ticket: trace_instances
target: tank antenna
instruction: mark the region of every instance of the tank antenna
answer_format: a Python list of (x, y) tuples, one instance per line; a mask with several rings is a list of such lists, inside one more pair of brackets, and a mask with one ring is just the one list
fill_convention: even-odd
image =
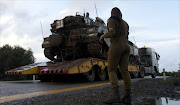
[(41, 20), (40, 23), (42, 34), (43, 39), (44, 39), (42, 26)]
[(135, 44), (136, 46), (136, 42), (134, 36), (133, 37)]
[(84, 10), (84, 18), (85, 16), (85, 8)]
[(96, 12), (97, 18), (98, 16), (97, 11), (96, 4), (94, 4), (95, 6)]

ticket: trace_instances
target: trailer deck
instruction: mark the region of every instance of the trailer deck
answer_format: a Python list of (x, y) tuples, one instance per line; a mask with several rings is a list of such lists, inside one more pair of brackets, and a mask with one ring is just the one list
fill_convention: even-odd
[[(10, 75), (25, 75), (30, 74), (34, 75), (53, 74), (70, 74), (85, 73), (91, 70), (94, 65), (98, 65), (103, 71), (108, 65), (108, 64), (107, 60), (105, 60), (94, 58), (82, 58), (84, 59), (79, 59), (70, 61), (58, 62), (48, 62), (36, 63), (24, 66), (14, 69), (10, 70), (6, 72), (5, 73), (5, 74)], [(139, 66), (137, 65), (129, 65), (128, 67), (128, 71), (139, 71)]]

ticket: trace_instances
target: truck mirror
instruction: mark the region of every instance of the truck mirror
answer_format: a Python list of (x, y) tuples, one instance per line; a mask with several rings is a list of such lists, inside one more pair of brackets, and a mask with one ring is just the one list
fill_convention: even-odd
[(157, 60), (160, 60), (160, 56), (161, 55), (157, 54)]

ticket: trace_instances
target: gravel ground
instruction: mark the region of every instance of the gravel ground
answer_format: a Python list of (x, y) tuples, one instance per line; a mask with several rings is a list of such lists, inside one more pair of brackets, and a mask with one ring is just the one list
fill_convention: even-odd
[[(104, 105), (103, 102), (105, 100), (111, 95), (111, 90), (110, 85), (106, 85), (104, 86), (94, 87), (92, 88), (84, 89), (73, 91), (66, 92), (59, 94), (55, 94), (44, 96), (36, 97), (29, 99), (22, 100), (16, 101), (9, 103), (4, 103), (3, 105), (17, 104), (18, 105)], [(145, 79), (137, 81), (132, 83), (132, 105), (153, 105), (152, 103), (156, 101), (158, 101), (154, 99), (161, 97), (167, 97), (172, 98), (178, 100), (180, 99), (180, 93), (176, 92), (177, 91), (179, 91), (180, 92), (180, 79), (168, 78), (166, 82), (163, 81), (163, 79)], [(124, 84), (120, 83), (120, 87), (119, 89), (122, 94), (123, 94), (123, 88), (122, 90), (123, 85)], [(120, 104), (116, 103), (112, 104), (115, 105), (125, 105), (122, 103)], [(158, 104), (153, 104), (156, 105), (160, 105)]]

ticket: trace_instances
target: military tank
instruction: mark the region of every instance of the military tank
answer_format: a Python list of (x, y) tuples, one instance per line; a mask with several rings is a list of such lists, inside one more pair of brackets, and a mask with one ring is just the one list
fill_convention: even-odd
[(98, 40), (101, 35), (107, 32), (107, 30), (106, 26), (104, 22), (101, 18), (97, 17), (94, 21), (93, 19), (89, 17), (89, 13), (83, 14), (85, 15), (79, 15), (81, 14), (77, 12), (75, 16), (67, 16), (64, 18), (60, 20), (56, 20), (51, 24), (51, 28), (50, 30), (52, 34), (45, 38), (42, 44), (42, 48), (44, 48), (44, 53), (45, 57), (52, 61), (67, 61), (80, 58), (92, 57), (104, 59), (108, 59), (107, 58), (108, 47), (106, 43), (100, 44)]

